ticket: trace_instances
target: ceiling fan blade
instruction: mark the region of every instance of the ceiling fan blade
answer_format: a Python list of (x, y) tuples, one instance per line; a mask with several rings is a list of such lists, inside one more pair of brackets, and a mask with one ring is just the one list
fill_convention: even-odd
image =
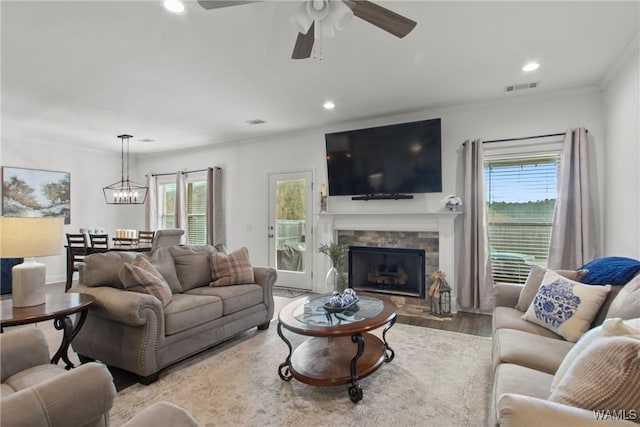
[(252, 1), (230, 0), (198, 0), (199, 5), (207, 10), (240, 5), (254, 3), (258, 1)]
[(306, 59), (310, 57), (312, 52), (314, 43), (315, 35), (315, 21), (309, 29), (306, 34), (298, 33), (297, 39), (294, 47), (292, 55), (292, 59)]
[(375, 4), (367, 0), (344, 1), (345, 3), (352, 8), (354, 15), (392, 34), (400, 38), (405, 36), (411, 32), (416, 25), (416, 22), (385, 8)]

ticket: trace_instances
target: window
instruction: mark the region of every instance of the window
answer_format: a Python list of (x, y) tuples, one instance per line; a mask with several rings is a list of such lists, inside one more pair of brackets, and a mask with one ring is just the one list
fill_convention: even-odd
[[(195, 180), (187, 182), (186, 203), (187, 213), (186, 238), (188, 244), (206, 244), (206, 199), (207, 187), (206, 180)], [(159, 228), (175, 228), (175, 207), (176, 183), (163, 183), (158, 185), (158, 220)]]
[(158, 184), (158, 222), (159, 228), (175, 228), (175, 218), (174, 214), (175, 210), (175, 199), (176, 187), (175, 183)]
[(559, 152), (530, 155), (486, 156), (484, 166), (485, 192), (487, 207), (490, 253), (494, 282), (524, 283), (533, 263), (546, 267), (553, 215), (557, 194), (557, 181), (560, 158)]
[(206, 181), (195, 181), (187, 184), (187, 240), (189, 244), (206, 244), (206, 191), (207, 185)]

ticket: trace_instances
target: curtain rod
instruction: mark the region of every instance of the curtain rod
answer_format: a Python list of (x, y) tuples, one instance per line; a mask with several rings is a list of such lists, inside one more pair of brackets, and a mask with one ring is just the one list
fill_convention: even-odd
[[(207, 167), (206, 169), (202, 169), (189, 171), (182, 171), (179, 173), (185, 174), (201, 172), (207, 171), (208, 169)], [(151, 174), (151, 176), (165, 176), (174, 175), (178, 172), (172, 172), (170, 173), (163, 173)], [(220, 169), (219, 167), (215, 167), (212, 169)]]
[(524, 137), (512, 138), (493, 140), (482, 141), (484, 145), (484, 143), (491, 143), (502, 142), (517, 141), (533, 139), (539, 138), (550, 137), (560, 136), (564, 136), (566, 133), (562, 132), (564, 133), (558, 133), (539, 135)]

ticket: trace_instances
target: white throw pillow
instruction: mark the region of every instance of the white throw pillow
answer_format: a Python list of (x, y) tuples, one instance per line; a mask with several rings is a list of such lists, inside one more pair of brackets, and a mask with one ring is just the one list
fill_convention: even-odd
[(522, 318), (536, 324), (543, 326), (571, 342), (576, 342), (584, 332), (588, 330), (611, 288), (610, 285), (602, 286), (586, 285), (563, 277), (552, 270), (548, 270), (533, 301)]
[(552, 393), (576, 359), (592, 341), (598, 338), (617, 336), (627, 336), (640, 335), (640, 318), (623, 321), (621, 318), (612, 318), (605, 320), (603, 324), (592, 329), (586, 332), (577, 342), (566, 355), (555, 374), (551, 387), (551, 393)]

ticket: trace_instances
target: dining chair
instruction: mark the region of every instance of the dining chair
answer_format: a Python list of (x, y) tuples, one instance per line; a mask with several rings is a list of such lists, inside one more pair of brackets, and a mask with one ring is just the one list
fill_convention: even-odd
[(147, 231), (139, 230), (138, 233), (138, 243), (141, 244), (152, 244), (155, 233), (155, 231)]
[(65, 293), (71, 286), (74, 272), (79, 271), (79, 265), (88, 253), (88, 247), (86, 234), (83, 233), (77, 234), (66, 233), (67, 243), (67, 277), (65, 287)]
[(92, 250), (105, 250), (105, 251), (109, 249), (109, 234), (89, 234)]

